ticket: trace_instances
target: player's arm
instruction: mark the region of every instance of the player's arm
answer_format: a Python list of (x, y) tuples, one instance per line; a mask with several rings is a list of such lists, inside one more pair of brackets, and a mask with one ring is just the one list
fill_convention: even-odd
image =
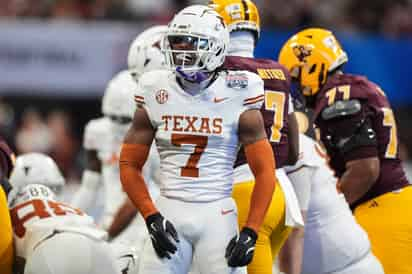
[(86, 167), (82, 175), (81, 184), (79, 189), (74, 196), (71, 202), (72, 206), (80, 208), (85, 211), (92, 207), (95, 201), (100, 184), (101, 180), (101, 162), (98, 158), (96, 150), (88, 149), (86, 152)]
[(293, 165), (298, 161), (299, 151), (299, 130), (297, 121), (296, 116), (294, 112), (293, 112), (288, 115), (288, 160), (287, 165)]
[[(281, 249), (278, 257), (279, 259), (279, 269), (281, 273), (294, 274), (300, 274), (301, 272), (303, 258), (304, 238), (304, 227), (298, 227), (293, 229), (288, 238), (285, 242)], [(302, 211), (302, 216), (306, 221), (306, 213)]]
[(130, 199), (145, 219), (151, 238), (153, 246), (158, 256), (162, 258), (164, 257), (171, 258), (170, 253), (175, 253), (177, 249), (175, 244), (171, 238), (178, 242), (177, 233), (172, 224), (168, 221), (164, 219), (155, 206), (151, 198), (146, 184), (142, 174), (142, 170), (150, 151), (150, 147), (154, 138), (155, 130), (150, 121), (146, 110), (142, 107), (138, 107), (135, 113), (132, 124), (126, 135), (121, 149), (119, 165), (120, 165), (120, 178), (124, 189)]
[[(122, 206), (118, 209), (108, 230), (108, 234), (112, 239), (116, 237), (131, 223), (138, 213), (138, 210), (130, 199), (126, 198)], [(145, 178), (146, 182), (149, 181), (153, 183), (159, 184), (159, 164), (160, 162), (157, 150), (152, 144), (149, 154), (148, 158), (145, 163), (143, 170), (143, 177)]]
[(251, 204), (249, 214), (245, 226), (257, 232), (258, 232), (270, 203), (272, 199), (272, 195), (275, 187), (275, 183), (277, 180), (275, 176), (275, 162), (271, 145), (267, 139), (264, 128), (263, 119), (260, 112), (256, 110), (249, 110), (240, 115), (239, 126), (239, 138), (245, 149), (245, 152), (248, 163), (254, 175), (256, 183), (254, 189), (251, 200)]
[(145, 218), (158, 212), (149, 194), (149, 192), (142, 174), (142, 170), (149, 154), (151, 144), (153, 140), (155, 131), (144, 108), (138, 108), (135, 113), (132, 124), (125, 136), (121, 150), (119, 163), (120, 167), (120, 177), (123, 188), (133, 203)]
[(358, 200), (369, 191), (376, 181), (380, 172), (376, 134), (372, 127), (370, 119), (365, 113), (366, 106), (362, 105), (358, 100), (350, 100), (348, 101), (341, 101), (336, 103), (322, 111), (322, 118), (325, 122), (330, 133), (329, 138), (321, 140), (325, 143), (328, 143), (327, 147), (333, 147), (336, 152), (343, 156), (345, 164), (345, 171), (339, 180), (338, 187), (343, 194), (350, 205), (354, 204)]
[(244, 147), (247, 160), (255, 178), (255, 184), (251, 199), (248, 218), (245, 225), (242, 229), (239, 236), (232, 239), (229, 244), (226, 251), (226, 256), (229, 266), (233, 267), (246, 265), (250, 263), (253, 257), (253, 249), (257, 238), (257, 234), (266, 214), (268, 208), (271, 201), (275, 186), (276, 179), (275, 174), (275, 161), (273, 155), (272, 147), (266, 137), (263, 121), (260, 111), (252, 109), (248, 110), (241, 114), (239, 121), (239, 138)]
[(137, 208), (136, 208), (131, 200), (127, 198), (123, 204), (118, 210), (115, 215), (112, 223), (108, 229), (108, 233), (110, 238), (112, 239), (118, 236), (132, 221), (138, 212)]
[(338, 183), (338, 190), (343, 193), (348, 203), (352, 205), (368, 192), (368, 191), (374, 184), (379, 177), (380, 169), (380, 162), (377, 156), (367, 158), (351, 160), (345, 163), (346, 170), (339, 180)]

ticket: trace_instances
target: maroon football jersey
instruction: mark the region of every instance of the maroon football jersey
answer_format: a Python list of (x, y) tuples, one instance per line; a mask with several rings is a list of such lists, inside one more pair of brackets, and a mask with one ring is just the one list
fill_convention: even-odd
[[(288, 158), (288, 120), (289, 102), (290, 80), (289, 72), (283, 66), (272, 60), (232, 56), (226, 58), (224, 68), (230, 70), (246, 70), (258, 74), (264, 82), (265, 94), (265, 102), (262, 107), (261, 112), (263, 116), (265, 129), (269, 140), (273, 148), (277, 168), (284, 166)], [(239, 152), (235, 163), (235, 167), (242, 165), (247, 163), (243, 147)]]
[[(363, 202), (380, 195), (403, 187), (408, 185), (408, 181), (403, 170), (399, 156), (396, 123), (391, 107), (383, 91), (375, 84), (369, 81), (364, 77), (347, 74), (336, 74), (328, 79), (327, 83), (322, 88), (317, 96), (314, 114), (315, 124), (320, 130), (320, 138), (325, 145), (330, 155), (330, 164), (339, 178), (345, 171), (345, 164), (347, 161), (377, 156), (380, 161), (380, 174), (376, 182), (372, 187), (356, 204)], [(371, 120), (371, 126), (375, 132), (377, 141), (377, 146), (367, 145), (353, 150), (344, 155), (334, 152), (332, 148), (328, 147), (326, 138), (328, 130), (332, 129), (341, 136), (350, 131), (354, 124), (365, 117)], [(362, 104), (361, 112), (357, 114), (339, 121), (324, 121), (321, 114), (324, 109), (338, 100), (348, 100), (350, 99), (358, 99)]]

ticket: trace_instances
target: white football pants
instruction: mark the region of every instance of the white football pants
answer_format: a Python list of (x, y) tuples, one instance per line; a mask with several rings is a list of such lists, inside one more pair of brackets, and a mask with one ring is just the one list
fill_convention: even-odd
[(121, 274), (115, 257), (106, 241), (93, 239), (77, 233), (65, 232), (61, 232), (42, 242), (36, 247), (30, 257), (27, 258), (24, 274), (113, 274)]
[(187, 202), (167, 198), (160, 196), (156, 203), (157, 207), (162, 215), (173, 224), (177, 231), (180, 241), (177, 245), (178, 249), (170, 260), (166, 258), (161, 259), (157, 256), (150, 240), (145, 241), (144, 249), (139, 264), (139, 273), (150, 274), (185, 274), (189, 272), (193, 256), (197, 258), (196, 270), (202, 274), (246, 274), (246, 268), (233, 268), (229, 267), (225, 258), (225, 250), (230, 240), (238, 234), (237, 213), (236, 204), (232, 198), (226, 198), (218, 201), (201, 203)]
[(384, 274), (384, 271), (382, 266), (379, 261), (372, 253), (373, 252), (369, 252), (368, 254), (359, 261), (350, 265), (339, 271), (328, 273), (329, 274)]

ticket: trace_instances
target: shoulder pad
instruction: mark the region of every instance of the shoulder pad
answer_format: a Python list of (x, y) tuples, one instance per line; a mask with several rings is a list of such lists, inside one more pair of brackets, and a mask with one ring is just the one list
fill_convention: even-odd
[(100, 134), (106, 131), (107, 131), (108, 127), (111, 123), (109, 119), (106, 117), (100, 117), (102, 118), (93, 119), (88, 122), (85, 127), (85, 132), (90, 133), (94, 135), (96, 134)]
[[(160, 83), (165, 83), (162, 81), (167, 79), (168, 79), (169, 75), (173, 73), (172, 72), (167, 70), (155, 70), (144, 73), (141, 76), (138, 83), (140, 87), (147, 88), (158, 85)], [(163, 79), (162, 80), (159, 83), (159, 79)]]
[(336, 118), (347, 116), (348, 116), (359, 113), (360, 112), (362, 107), (360, 101), (356, 99), (351, 99), (353, 100), (341, 101), (337, 101), (333, 104), (322, 111), (321, 115), (323, 120), (330, 120)]

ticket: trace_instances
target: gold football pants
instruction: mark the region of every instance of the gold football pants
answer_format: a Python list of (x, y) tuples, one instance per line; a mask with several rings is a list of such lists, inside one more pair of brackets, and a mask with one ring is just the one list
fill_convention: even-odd
[(0, 186), (0, 274), (12, 274), (13, 254), (14, 256), (13, 249), (13, 244), (12, 240), (13, 238), (11, 222), (8, 208), (7, 203), (6, 196), (2, 188)]
[(380, 261), (384, 268), (385, 274), (412, 274), (412, 265), (410, 261), (412, 257), (412, 185), (402, 189), (398, 192), (392, 192), (381, 195), (362, 204), (356, 208), (354, 214), (358, 222), (367, 232), (372, 246), (372, 250), (374, 254)]
[[(285, 200), (283, 192), (279, 184), (277, 184), (275, 190), (272, 200), (262, 225), (259, 231), (254, 254), (253, 261), (247, 266), (248, 274), (272, 274), (272, 270), (273, 262), (292, 229), (292, 228), (285, 226)], [(234, 185), (233, 193), (232, 195), (237, 204), (238, 212), (238, 221), (240, 230), (245, 224), (248, 216), (250, 205), (250, 201), (254, 186), (254, 181), (247, 181), (249, 182), (238, 183)]]

